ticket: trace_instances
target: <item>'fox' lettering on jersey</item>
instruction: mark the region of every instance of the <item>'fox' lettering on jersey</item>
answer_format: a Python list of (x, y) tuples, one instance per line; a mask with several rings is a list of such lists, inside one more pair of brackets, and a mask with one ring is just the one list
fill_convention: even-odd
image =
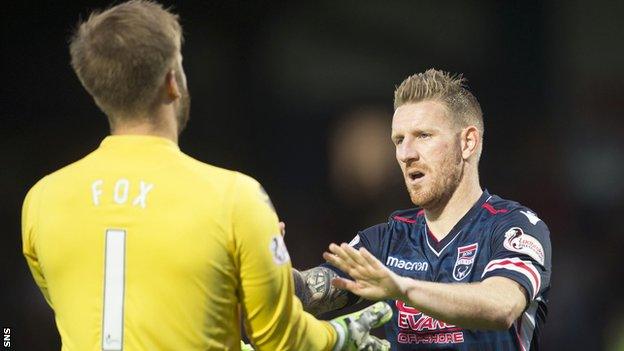
[[(114, 203), (121, 205), (127, 203), (131, 186), (130, 181), (122, 178), (116, 181), (113, 188), (112, 197)], [(147, 202), (147, 194), (153, 189), (154, 185), (141, 180), (138, 185), (139, 185), (138, 194), (132, 199), (132, 206), (139, 206), (142, 208), (146, 208)], [(100, 179), (93, 181), (91, 188), (93, 205), (99, 206), (101, 201), (100, 200), (103, 192), (102, 188), (104, 181)]]

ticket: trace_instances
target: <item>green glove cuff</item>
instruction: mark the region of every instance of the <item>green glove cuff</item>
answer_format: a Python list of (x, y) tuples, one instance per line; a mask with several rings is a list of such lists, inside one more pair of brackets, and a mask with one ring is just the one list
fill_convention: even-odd
[(254, 350), (252, 346), (248, 344), (245, 344), (241, 339), (241, 351), (254, 351)]
[[(370, 329), (378, 327), (389, 321), (392, 316), (392, 311), (389, 305), (384, 302), (379, 302), (359, 311), (343, 316), (337, 317), (329, 322), (337, 332), (337, 341), (332, 351), (350, 351), (366, 349), (370, 349), (372, 343), (379, 346), (372, 349), (389, 350), (389, 345), (387, 341), (379, 341), (375, 338), (369, 335)], [(376, 340), (379, 342), (372, 341)]]

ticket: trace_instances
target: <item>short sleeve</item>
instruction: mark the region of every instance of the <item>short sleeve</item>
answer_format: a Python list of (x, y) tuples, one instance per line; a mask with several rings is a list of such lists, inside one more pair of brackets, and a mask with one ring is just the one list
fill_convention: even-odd
[[(382, 223), (370, 227), (358, 232), (358, 233), (348, 244), (356, 249), (363, 247), (376, 257), (378, 259), (382, 260), (381, 254), (383, 243), (383, 237), (387, 232), (389, 227), (388, 223)], [(329, 268), (335, 271), (339, 276), (351, 279), (347, 274), (343, 272), (339, 269), (328, 263), (320, 265)]]
[(31, 188), (25, 198), (22, 209), (22, 251), (31, 272), (36, 283), (49, 305), (53, 307), (48, 293), (47, 284), (39, 260), (36, 249), (37, 228), (37, 224), (41, 190), (44, 186), (44, 180), (40, 180), (36, 185)]
[(494, 276), (502, 276), (514, 280), (523, 286), (530, 301), (532, 301), (550, 286), (551, 264), (551, 249), (549, 228), (535, 213), (527, 209), (512, 211), (494, 225), (491, 246), (492, 255), (482, 274), (482, 280)]
[(292, 279), (290, 258), (279, 229), (277, 216), (267, 195), (258, 182), (247, 176), (238, 174), (232, 218), (235, 247), (235, 259), (239, 261), (241, 286), (240, 299), (245, 312), (247, 330), (255, 346), (260, 349), (279, 350), (329, 349), (335, 341), (335, 334), (328, 323), (319, 321), (303, 311), (300, 301), (294, 298), (294, 285)]
[(368, 228), (361, 231), (353, 238), (349, 244), (358, 250), (361, 246), (362, 247), (366, 248), (369, 252), (379, 259), (381, 259), (382, 254), (382, 248), (383, 238), (386, 234), (389, 226), (388, 223), (381, 223)]

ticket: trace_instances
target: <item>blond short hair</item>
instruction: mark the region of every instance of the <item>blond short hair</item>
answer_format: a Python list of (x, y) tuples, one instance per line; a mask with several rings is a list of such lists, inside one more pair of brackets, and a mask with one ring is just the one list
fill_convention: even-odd
[(83, 86), (93, 97), (96, 103), (109, 117), (113, 115), (128, 116), (148, 111), (157, 98), (158, 89), (164, 81), (166, 74), (177, 61), (183, 40), (181, 27), (178, 21), (178, 16), (170, 12), (157, 3), (145, 0), (131, 0), (100, 12), (95, 10), (86, 21), (79, 23), (70, 41), (71, 64)]
[(482, 111), (480, 106), (477, 100), (471, 92), (467, 89), (466, 80), (461, 74), (455, 75), (444, 71), (433, 69), (429, 69), (422, 73), (415, 74), (405, 79), (396, 89), (394, 95), (394, 106), (395, 110), (401, 106), (407, 104), (430, 100), (442, 102), (451, 111), (457, 125), (463, 126), (474, 125), (483, 135), (484, 129)]

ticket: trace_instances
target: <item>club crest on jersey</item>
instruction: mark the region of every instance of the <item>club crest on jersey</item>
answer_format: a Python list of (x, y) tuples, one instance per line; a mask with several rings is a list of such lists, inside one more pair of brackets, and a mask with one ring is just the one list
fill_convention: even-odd
[(524, 233), (522, 229), (518, 227), (511, 227), (505, 234), (505, 239), (502, 245), (508, 250), (528, 255), (542, 265), (544, 265), (544, 257), (545, 257), (543, 248), (540, 242), (534, 237), (528, 234)]
[(474, 243), (466, 246), (459, 247), (457, 257), (453, 271), (453, 277), (456, 281), (460, 281), (464, 279), (470, 272), (474, 264), (476, 257), (478, 249), (478, 243)]

